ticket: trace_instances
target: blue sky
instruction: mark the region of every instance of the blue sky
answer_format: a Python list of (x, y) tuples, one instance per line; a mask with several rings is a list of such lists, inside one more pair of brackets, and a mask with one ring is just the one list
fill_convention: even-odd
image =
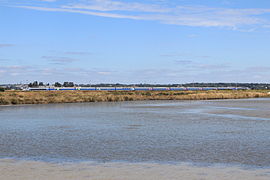
[(73, 81), (77, 83), (175, 83), (200, 82), (270, 82), (270, 0), (148, 0), (11, 0), (0, 0), (0, 83), (25, 83), (35, 80), (47, 82), (64, 81)]

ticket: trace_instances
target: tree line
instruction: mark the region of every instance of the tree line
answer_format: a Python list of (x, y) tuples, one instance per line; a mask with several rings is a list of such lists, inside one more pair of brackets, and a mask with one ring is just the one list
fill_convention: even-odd
[(49, 86), (51, 85), (57, 87), (73, 87), (76, 85), (72, 82), (65, 82), (62, 84), (58, 82), (53, 83), (55, 84), (50, 84), (48, 83), (46, 84), (42, 82), (35, 81), (33, 82), (28, 84), (28, 87), (36, 87)]
[(89, 84), (76, 84), (73, 82), (68, 82), (59, 83), (61, 82), (56, 82), (52, 84), (35, 81), (33, 82), (28, 84), (29, 87), (39, 87), (46, 86), (65, 87), (73, 87), (77, 86), (82, 87), (243, 87), (253, 89), (270, 89), (270, 84), (264, 83), (194, 83), (176, 84), (152, 84), (144, 83), (136, 84), (132, 84), (112, 83), (114, 84), (109, 83)]

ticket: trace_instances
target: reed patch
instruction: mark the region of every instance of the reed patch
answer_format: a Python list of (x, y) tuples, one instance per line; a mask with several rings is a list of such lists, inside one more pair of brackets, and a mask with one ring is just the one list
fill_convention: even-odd
[(32, 104), (38, 104), (61, 103), (69, 103), (92, 102), (103, 102), (126, 101), (156, 100), (193, 100), (228, 99), (253, 98), (270, 97), (269, 91), (259, 90), (241, 90), (237, 91), (221, 90), (213, 90), (211, 91), (152, 91), (10, 91), (0, 92), (0, 105)]

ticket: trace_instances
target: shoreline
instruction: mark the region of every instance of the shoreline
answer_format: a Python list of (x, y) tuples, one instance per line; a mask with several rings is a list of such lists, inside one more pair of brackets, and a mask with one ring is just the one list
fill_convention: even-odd
[(36, 179), (43, 180), (47, 179), (56, 180), (82, 180), (86, 179), (97, 180), (135, 180), (139, 179), (146, 180), (163, 180), (172, 179), (176, 180), (185, 179), (215, 179), (217, 178), (221, 180), (254, 180), (252, 179), (261, 180), (265, 180), (270, 178), (270, 168), (262, 169), (252, 169), (235, 166), (220, 166), (216, 165), (210, 166), (194, 166), (186, 163), (176, 164), (141, 163), (126, 163), (122, 162), (104, 163), (87, 162), (71, 163), (51, 163), (39, 161), (4, 159), (0, 159), (0, 179), (13, 180)]
[(97, 102), (107, 102), (130, 101), (157, 100), (203, 100), (226, 99), (235, 99), (258, 98), (265, 98), (270, 97), (269, 90), (211, 90), (209, 91), (10, 91), (0, 92), (0, 105), (10, 105), (33, 104), (45, 104), (68, 103), (74, 103)]
[(268, 165), (258, 165), (252, 164), (236, 163), (214, 162), (199, 162), (193, 161), (195, 162), (189, 161), (139, 161), (117, 160), (108, 161), (85, 159), (86, 160), (78, 159), (64, 159), (50, 158), (46, 159), (34, 158), (25, 158), (13, 157), (9, 156), (11, 157), (0, 157), (0, 164), (4, 162), (14, 162), (18, 163), (31, 162), (42, 163), (58, 165), (67, 165), (72, 164), (76, 165), (81, 164), (93, 165), (120, 164), (143, 165), (147, 165), (176, 166), (185, 166), (196, 167), (215, 168), (213, 167), (226, 168), (233, 167), (241, 169), (252, 170), (269, 170), (269, 176), (270, 174), (270, 164)]

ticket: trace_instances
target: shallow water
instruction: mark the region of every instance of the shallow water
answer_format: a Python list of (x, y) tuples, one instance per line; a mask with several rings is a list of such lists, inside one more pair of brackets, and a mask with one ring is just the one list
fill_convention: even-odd
[(61, 162), (68, 161), (88, 161), (109, 162), (114, 161), (137, 162), (149, 162), (168, 163), (189, 162), (201, 164), (210, 164), (214, 163), (244, 165), (263, 167), (270, 167), (270, 99), (247, 99), (245, 100), (188, 101), (159, 101), (90, 103), (72, 104), (29, 105), (17, 106), (0, 106), (0, 158), (20, 158), (24, 159)]

